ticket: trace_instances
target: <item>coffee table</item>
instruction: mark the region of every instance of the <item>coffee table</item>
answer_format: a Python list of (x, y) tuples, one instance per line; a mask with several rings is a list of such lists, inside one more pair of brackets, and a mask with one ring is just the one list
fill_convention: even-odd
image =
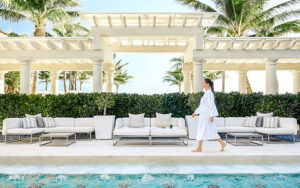
[[(76, 134), (74, 133), (47, 133), (49, 134), (44, 134), (39, 137), (39, 145), (42, 146), (48, 145), (55, 146), (68, 146), (76, 142)], [(65, 142), (54, 142), (55, 139), (65, 139)], [(70, 137), (75, 137), (71, 140), (69, 140)]]
[[(263, 146), (263, 135), (255, 133), (227, 133), (226, 136), (226, 142), (236, 146)], [(234, 138), (233, 141), (229, 141), (228, 137), (232, 137)], [(255, 139), (257, 140), (254, 140)]]

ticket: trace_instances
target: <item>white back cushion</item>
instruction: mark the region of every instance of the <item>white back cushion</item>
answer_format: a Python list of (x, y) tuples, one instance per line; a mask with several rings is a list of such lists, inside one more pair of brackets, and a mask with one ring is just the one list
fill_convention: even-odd
[(172, 114), (173, 113), (165, 114), (156, 113), (156, 125), (157, 127), (168, 126), (166, 127), (170, 126), (171, 122), (171, 118)]
[(294, 134), (297, 134), (297, 119), (295, 118), (279, 118), (279, 126), (277, 127), (284, 128), (294, 130)]
[(242, 127), (244, 123), (245, 119), (245, 117), (226, 117), (225, 120), (225, 127)]
[(95, 127), (94, 124), (94, 118), (75, 118), (75, 127)]
[(127, 126), (134, 128), (138, 128), (145, 127), (144, 122), (144, 113), (140, 114), (130, 114), (129, 112), (129, 125)]
[(6, 135), (8, 129), (21, 128), (22, 128), (22, 118), (8, 118), (4, 119), (3, 123), (2, 134), (5, 135)]
[(75, 118), (68, 118), (64, 117), (60, 117), (58, 118), (54, 118), (54, 120), (57, 128), (58, 127), (74, 127), (75, 125)]
[[(123, 118), (122, 119), (122, 125), (128, 127), (129, 123), (129, 118), (127, 117)], [(150, 127), (150, 118), (144, 118), (144, 123), (145, 127)]]
[(273, 116), (273, 112), (269, 113), (264, 113), (256, 112), (257, 117), (258, 116), (271, 117)]
[(224, 127), (225, 125), (225, 119), (222, 117), (215, 117), (214, 120), (216, 124), (217, 127)]
[[(179, 118), (174, 118), (176, 117), (172, 118), (171, 119), (171, 124), (175, 127), (179, 126), (178, 125)], [(151, 118), (150, 122), (151, 120), (151, 127), (158, 127), (156, 123), (156, 118)]]

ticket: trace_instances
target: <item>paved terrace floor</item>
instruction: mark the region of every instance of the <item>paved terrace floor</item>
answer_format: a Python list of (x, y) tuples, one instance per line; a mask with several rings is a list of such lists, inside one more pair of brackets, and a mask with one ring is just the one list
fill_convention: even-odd
[(265, 143), (264, 146), (235, 146), (228, 144), (224, 152), (219, 151), (220, 147), (218, 141), (206, 141), (203, 146), (203, 153), (194, 153), (190, 151), (195, 148), (198, 143), (194, 140), (190, 140), (188, 146), (180, 145), (165, 145), (157, 144), (152, 146), (137, 144), (125, 144), (112, 146), (112, 140), (78, 140), (77, 142), (67, 147), (63, 146), (44, 146), (40, 147), (38, 143), (28, 144), (30, 143), (10, 143), (8, 144), (0, 143), (0, 165), (69, 165), (116, 164), (278, 164), (276, 163), (287, 164), (300, 163), (300, 143), (291, 144), (269, 144)]

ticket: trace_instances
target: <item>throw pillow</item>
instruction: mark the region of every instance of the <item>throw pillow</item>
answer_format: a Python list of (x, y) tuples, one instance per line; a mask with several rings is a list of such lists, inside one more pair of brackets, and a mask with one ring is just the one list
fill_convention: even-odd
[(43, 120), (45, 127), (48, 128), (55, 127), (56, 126), (55, 123), (54, 119), (51, 117), (44, 117)]
[(45, 127), (42, 116), (41, 115), (41, 114), (32, 115), (28, 114), (24, 114), (26, 115), (26, 118), (31, 118), (29, 117), (34, 118), (36, 118), (37, 123), (37, 127), (40, 128), (44, 128)]
[(134, 128), (140, 128), (145, 126), (144, 121), (144, 113), (142, 114), (130, 114), (129, 112), (129, 125), (127, 126)]
[(256, 112), (257, 117), (258, 116), (271, 117), (273, 116), (273, 112), (269, 113), (264, 113)]
[(37, 123), (35, 118), (22, 118), (22, 125), (24, 129), (35, 128), (37, 128)]
[(278, 126), (278, 122), (279, 118), (277, 117), (264, 117), (263, 122), (263, 128), (277, 128)]
[(164, 114), (156, 113), (156, 126), (161, 127), (169, 127), (171, 123), (171, 119), (172, 113), (166, 114)]
[(262, 127), (263, 125), (263, 118), (265, 117), (261, 116), (257, 116), (256, 127)]
[(247, 127), (255, 127), (256, 126), (257, 116), (252, 116), (250, 117), (246, 117), (245, 121), (244, 122), (244, 126)]

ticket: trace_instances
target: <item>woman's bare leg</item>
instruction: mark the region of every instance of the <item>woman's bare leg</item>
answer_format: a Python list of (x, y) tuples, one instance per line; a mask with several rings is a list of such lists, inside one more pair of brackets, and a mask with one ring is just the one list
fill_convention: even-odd
[(203, 140), (199, 140), (198, 145), (199, 146), (195, 149), (191, 151), (193, 152), (202, 152), (202, 146)]
[(218, 140), (221, 146), (221, 150), (219, 150), (223, 152), (225, 147), (226, 147), (226, 143), (223, 142), (221, 138), (218, 139)]

